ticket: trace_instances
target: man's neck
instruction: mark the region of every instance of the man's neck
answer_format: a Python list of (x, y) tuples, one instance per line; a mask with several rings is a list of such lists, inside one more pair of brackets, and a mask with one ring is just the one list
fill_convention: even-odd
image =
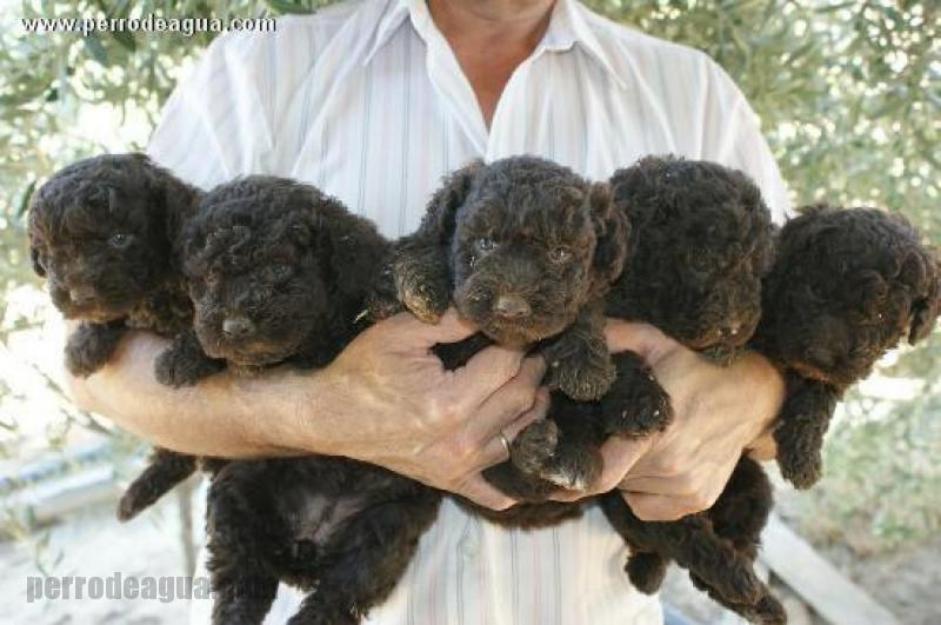
[(430, 13), (437, 27), (448, 41), (473, 89), (488, 127), (502, 92), (515, 68), (533, 53), (548, 28), (554, 0), (427, 0)]

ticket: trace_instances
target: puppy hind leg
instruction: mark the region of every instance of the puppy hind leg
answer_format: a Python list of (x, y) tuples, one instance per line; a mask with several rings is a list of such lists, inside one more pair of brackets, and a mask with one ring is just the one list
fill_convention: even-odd
[(666, 576), (669, 561), (660, 554), (652, 552), (637, 552), (629, 556), (625, 569), (631, 582), (637, 589), (646, 594), (654, 594), (659, 590)]
[(750, 559), (736, 550), (731, 542), (716, 535), (708, 518), (702, 513), (687, 516), (676, 522), (650, 522), (639, 520), (619, 494), (615, 492), (601, 497), (602, 508), (611, 524), (634, 552), (653, 552), (674, 560), (681, 566), (696, 574), (731, 603), (750, 604), (757, 600), (761, 592), (762, 583), (755, 573)]
[(118, 519), (122, 521), (129, 520), (154, 503), (177, 485), (195, 472), (197, 463), (194, 456), (181, 454), (160, 448), (155, 448), (148, 466), (128, 487), (120, 499), (117, 514)]
[(690, 571), (689, 576), (695, 587), (704, 592), (715, 602), (738, 614), (750, 622), (759, 625), (785, 625), (787, 621), (787, 615), (783, 606), (777, 598), (773, 596), (767, 586), (762, 583), (762, 590), (758, 599), (750, 604), (740, 604), (729, 601), (717, 593), (700, 578)]
[(68, 337), (65, 349), (65, 360), (67, 369), (74, 375), (81, 377), (87, 377), (105, 365), (116, 349), (127, 328), (123, 320), (103, 324), (84, 322)]
[(370, 609), (388, 597), (403, 575), (417, 548), (419, 539), (436, 517), (440, 496), (431, 492), (411, 498), (398, 500), (369, 507), (362, 513), (348, 519), (346, 525), (324, 545), (322, 555), (322, 572), (315, 592), (306, 598), (298, 611), (289, 621), (289, 625), (356, 625)]
[(279, 558), (288, 543), (289, 532), (276, 516), (268, 513), (272, 505), (270, 500), (256, 500), (244, 482), (232, 482), (223, 471), (223, 478), (211, 485), (207, 505), (206, 523), (207, 527), (209, 559), (207, 564), (213, 593), (212, 625), (261, 625), (275, 598), (279, 581), (269, 564), (269, 558)]

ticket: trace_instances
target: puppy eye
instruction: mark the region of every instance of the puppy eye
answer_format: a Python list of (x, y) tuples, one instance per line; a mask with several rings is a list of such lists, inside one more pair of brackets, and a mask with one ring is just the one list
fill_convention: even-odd
[(572, 251), (568, 248), (561, 245), (550, 250), (549, 255), (550, 260), (554, 263), (560, 264), (568, 262), (572, 257)]
[(484, 254), (492, 252), (497, 246), (496, 242), (491, 238), (487, 237), (483, 237), (476, 240), (474, 243), (475, 250), (479, 253)]
[(289, 279), (293, 274), (292, 267), (286, 264), (277, 264), (268, 269), (268, 277), (274, 281), (280, 282)]
[(108, 243), (113, 249), (123, 250), (129, 247), (133, 240), (133, 235), (122, 233), (118, 233), (113, 235), (109, 238)]

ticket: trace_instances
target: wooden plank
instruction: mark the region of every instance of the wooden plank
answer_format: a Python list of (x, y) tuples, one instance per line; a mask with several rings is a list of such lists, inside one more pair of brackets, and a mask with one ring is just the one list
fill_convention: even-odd
[(808, 543), (787, 527), (777, 515), (772, 514), (763, 536), (763, 547), (759, 557), (821, 616), (833, 625), (899, 625), (899, 621), (888, 610), (878, 603), (863, 590), (840, 573), (833, 565), (818, 554)]

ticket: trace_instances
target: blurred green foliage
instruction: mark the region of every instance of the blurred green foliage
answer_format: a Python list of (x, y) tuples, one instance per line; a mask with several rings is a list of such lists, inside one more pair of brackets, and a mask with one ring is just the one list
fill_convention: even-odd
[[(703, 49), (718, 61), (740, 85), (762, 118), (765, 132), (799, 204), (825, 199), (840, 204), (873, 204), (906, 213), (935, 245), (941, 241), (941, 213), (938, 209), (941, 160), (941, 3), (933, 0), (592, 0), (587, 3), (603, 14), (654, 35)], [(75, 132), (83, 111), (90, 106), (113, 107), (112, 122), (119, 126), (135, 114), (152, 126), (183, 65), (211, 40), (214, 34), (170, 35), (99, 33), (84, 37), (79, 33), (29, 34), (10, 19), (0, 37), (0, 210), (0, 285), (7, 289), (30, 278), (23, 256), (23, 213), (34, 184), (63, 163), (104, 149), (94, 138)], [(867, 401), (854, 394), (848, 413), (855, 416), (831, 437), (828, 449), (828, 478), (810, 499), (837, 525), (848, 518), (894, 540), (918, 538), (941, 528), (941, 431), (941, 389), (935, 384), (910, 401)], [(19, 17), (138, 16), (153, 13), (170, 17), (243, 17), (310, 11), (325, 3), (312, 0), (81, 0), (75, 1), (23, 0)], [(904, 355), (886, 374), (935, 380), (941, 377), (941, 343), (937, 332), (926, 348)], [(865, 419), (877, 409), (891, 411), (892, 419)], [(142, 148), (131, 141), (121, 149)]]

